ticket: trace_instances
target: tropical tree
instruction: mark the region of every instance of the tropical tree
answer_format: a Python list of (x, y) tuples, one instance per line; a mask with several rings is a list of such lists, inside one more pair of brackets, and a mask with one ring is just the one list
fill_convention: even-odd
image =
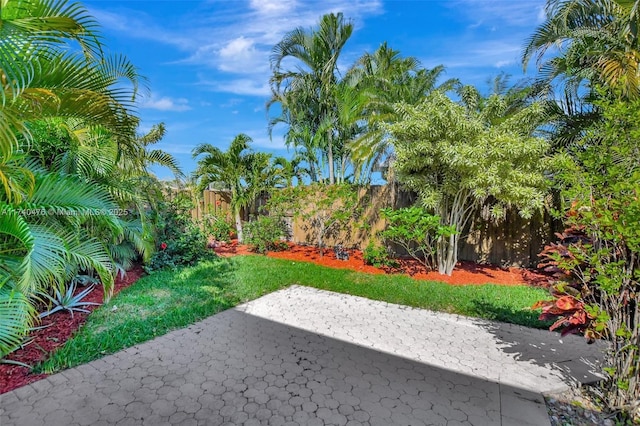
[(273, 159), (273, 164), (274, 172), (282, 182), (286, 186), (290, 187), (294, 186), (294, 177), (297, 181), (297, 185), (302, 185), (304, 177), (310, 174), (308, 170), (303, 165), (303, 158), (300, 154), (296, 154), (291, 160), (281, 156)]
[(461, 236), (477, 208), (490, 198), (494, 200), (493, 213), (499, 217), (507, 206), (517, 207), (523, 217), (529, 217), (542, 207), (547, 185), (547, 181), (543, 173), (548, 165), (545, 155), (549, 147), (545, 140), (531, 136), (544, 118), (544, 108), (535, 102), (502, 120), (496, 118), (506, 112), (508, 104), (498, 95), (491, 96), (482, 110), (475, 110), (454, 102), (437, 90), (417, 105), (398, 104), (395, 108), (398, 115), (404, 117), (401, 121), (387, 126), (396, 154), (395, 168), (399, 182), (420, 195), (422, 204), (441, 218), (441, 225), (455, 231), (440, 235), (437, 246), (438, 272), (450, 275), (457, 261), (458, 245)]
[(556, 270), (558, 281), (552, 289), (553, 300), (540, 302), (537, 306), (543, 308), (541, 319), (557, 319), (551, 328), (562, 328), (562, 333), (582, 333), (590, 342), (599, 339), (606, 343), (603, 360), (604, 379), (586, 387), (587, 393), (595, 396), (594, 400), (610, 412), (618, 415), (619, 424), (630, 424), (630, 418), (640, 422), (640, 308), (638, 296), (640, 292), (640, 164), (638, 160), (640, 153), (640, 100), (624, 101), (619, 100), (598, 100), (598, 106), (603, 114), (603, 119), (589, 127), (580, 146), (575, 148), (571, 161), (556, 176), (564, 206), (561, 210), (566, 227), (559, 242), (551, 244), (540, 254), (548, 270)]
[(194, 177), (198, 179), (200, 191), (204, 189), (210, 184), (214, 184), (231, 192), (231, 207), (236, 226), (238, 241), (243, 242), (243, 232), (241, 214), (241, 209), (250, 205), (259, 193), (275, 184), (274, 174), (270, 161), (270, 155), (265, 153), (255, 153), (250, 150), (251, 138), (244, 134), (239, 134), (232, 141), (228, 149), (223, 151), (216, 147), (209, 144), (199, 144), (193, 151), (193, 158), (199, 158)]
[[(0, 81), (2, 85), (0, 109), (0, 179), (3, 189), (0, 196), (0, 358), (15, 348), (35, 319), (33, 305), (38, 293), (62, 286), (79, 271), (94, 272), (99, 276), (105, 289), (105, 299), (110, 296), (116, 268), (114, 258), (100, 238), (106, 233), (117, 238), (128, 231), (113, 213), (119, 207), (109, 192), (89, 179), (84, 179), (77, 173), (66, 173), (58, 167), (56, 148), (62, 148), (70, 139), (51, 145), (48, 156), (43, 152), (34, 153), (31, 147), (36, 144), (30, 129), (34, 121), (53, 117), (82, 119), (91, 126), (102, 126), (116, 138), (116, 158), (131, 142), (137, 121), (132, 113), (139, 77), (134, 67), (123, 57), (108, 57), (104, 55), (97, 31), (97, 24), (83, 5), (60, 0), (0, 0)], [(68, 49), (68, 41), (76, 43), (79, 48)], [(129, 86), (123, 84), (123, 79), (129, 81)]]
[[(546, 129), (554, 147), (559, 150), (577, 144), (584, 140), (586, 128), (602, 119), (601, 113), (596, 105), (602, 97), (620, 96), (626, 99), (636, 99), (640, 94), (640, 51), (638, 41), (639, 1), (607, 0), (584, 1), (580, 0), (548, 0), (546, 7), (547, 18), (530, 37), (523, 52), (523, 64), (525, 68), (534, 60), (539, 71), (539, 79), (555, 88), (558, 94), (555, 105), (550, 111), (549, 124)], [(599, 91), (597, 87), (606, 88), (605, 92)]]
[[(97, 24), (83, 5), (62, 0), (56, 1), (34, 0), (0, 0), (0, 81), (2, 88), (0, 111), (0, 155), (3, 164), (13, 163), (12, 156), (21, 148), (19, 135), (23, 136), (28, 143), (32, 138), (25, 123), (30, 121), (50, 117), (72, 117), (84, 119), (96, 124), (101, 124), (118, 136), (130, 136), (136, 127), (131, 115), (139, 78), (136, 68), (123, 56), (108, 57), (104, 55), (97, 31)], [(17, 166), (10, 168), (1, 168), (0, 175), (8, 199), (20, 200), (30, 189), (31, 174), (28, 168)], [(67, 41), (77, 42), (81, 50), (67, 50)], [(121, 84), (122, 78), (132, 83), (131, 90)], [(117, 143), (124, 144), (129, 139), (125, 137)]]
[(438, 84), (444, 73), (444, 66), (438, 66), (430, 70), (421, 68), (419, 60), (412, 57), (402, 57), (399, 51), (392, 49), (384, 42), (372, 53), (366, 53), (360, 57), (347, 73), (346, 80), (359, 92), (364, 94), (360, 106), (360, 116), (355, 118), (361, 121), (364, 126), (347, 145), (357, 173), (367, 174), (384, 164), (383, 169), (388, 169), (389, 161), (392, 157), (392, 148), (384, 126), (397, 121), (401, 118), (396, 116), (393, 104), (402, 102), (415, 106), (434, 90), (446, 91), (454, 89), (460, 83), (455, 79), (450, 79)]
[[(523, 63), (525, 67), (535, 57), (542, 78), (550, 81), (559, 77), (575, 87), (585, 82), (592, 87), (596, 84), (620, 88), (624, 97), (637, 98), (640, 94), (640, 46), (638, 38), (638, 29), (640, 22), (640, 1), (596, 0), (591, 1), (573, 0), (548, 0), (546, 7), (547, 18), (528, 40), (523, 55)], [(555, 48), (556, 55), (546, 54)]]
[(99, 275), (107, 299), (111, 294), (115, 271), (113, 260), (105, 245), (91, 231), (90, 223), (103, 229), (108, 229), (116, 236), (125, 232), (115, 216), (110, 213), (118, 207), (103, 189), (92, 184), (81, 182), (77, 178), (56, 173), (34, 171), (34, 188), (28, 199), (20, 203), (9, 203), (4, 196), (0, 203), (2, 211), (0, 221), (0, 305), (0, 316), (3, 315), (0, 330), (0, 357), (14, 349), (35, 318), (33, 304), (37, 293), (64, 285), (79, 271), (94, 271)]
[[(267, 106), (279, 104), (281, 109), (281, 116), (271, 121), (271, 127), (279, 122), (283, 122), (292, 127), (299, 127), (308, 130), (313, 139), (319, 133), (318, 147), (326, 156), (330, 184), (335, 183), (336, 149), (336, 144), (343, 140), (335, 135), (338, 129), (325, 125), (336, 120), (335, 88), (340, 80), (338, 61), (343, 48), (352, 34), (353, 24), (344, 20), (343, 13), (323, 15), (316, 30), (308, 30), (298, 28), (286, 34), (282, 40), (272, 49), (271, 62), (272, 76), (270, 80), (272, 89), (272, 97)], [(295, 67), (287, 68), (284, 63), (290, 63), (289, 59), (295, 60)]]
[[(74, 119), (66, 119), (59, 123), (69, 134), (69, 143), (62, 146), (65, 151), (53, 160), (51, 170), (78, 176), (82, 181), (91, 182), (107, 191), (122, 212), (130, 212), (127, 216), (117, 217), (126, 233), (121, 236), (112, 235), (105, 229), (101, 239), (108, 242), (111, 254), (122, 272), (127, 269), (140, 254), (146, 262), (154, 251), (154, 241), (155, 223), (147, 214), (148, 206), (155, 207), (157, 199), (161, 196), (154, 178), (148, 169), (152, 164), (169, 168), (178, 179), (183, 175), (175, 159), (164, 151), (152, 148), (165, 134), (164, 123), (156, 124), (148, 133), (140, 135), (132, 135), (126, 145), (126, 150), (119, 148), (115, 137), (103, 127), (97, 126), (88, 127), (84, 122)], [(34, 138), (34, 153), (38, 151), (43, 142)]]

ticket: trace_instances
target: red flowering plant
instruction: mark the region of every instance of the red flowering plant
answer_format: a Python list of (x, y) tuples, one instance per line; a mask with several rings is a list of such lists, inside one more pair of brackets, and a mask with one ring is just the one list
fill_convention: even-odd
[[(585, 302), (585, 297), (593, 293), (583, 280), (592, 274), (585, 262), (583, 253), (586, 248), (591, 247), (590, 242), (584, 233), (575, 228), (568, 228), (562, 233), (555, 233), (560, 242), (548, 244), (539, 255), (544, 260), (537, 266), (548, 272), (552, 272), (558, 281), (551, 289), (552, 300), (539, 301), (531, 308), (536, 309), (543, 309), (539, 319), (544, 321), (551, 320), (557, 320), (550, 326), (550, 330), (562, 328), (561, 336), (574, 333), (583, 334), (591, 344), (598, 338), (602, 338), (607, 316), (598, 307)], [(570, 210), (569, 216), (573, 215)]]
[(597, 104), (603, 117), (587, 129), (563, 167), (558, 170), (556, 175), (562, 199), (572, 201), (564, 215), (564, 220), (568, 229), (561, 235), (558, 243), (547, 246), (541, 254), (543, 267), (557, 271), (559, 281), (552, 290), (554, 300), (539, 303), (543, 318), (557, 318), (554, 328), (563, 327), (565, 333), (582, 333), (590, 341), (600, 338), (604, 351), (602, 363), (605, 379), (589, 387), (597, 397), (594, 401), (610, 412), (617, 413), (621, 424), (627, 424), (628, 418), (640, 422), (640, 161), (640, 99), (632, 102), (616, 100), (603, 95)]
[(619, 182), (612, 184), (608, 195), (598, 199), (590, 198), (572, 207), (566, 217), (569, 228), (559, 235), (560, 242), (546, 246), (540, 256), (544, 259), (540, 265), (548, 271), (555, 271), (558, 281), (551, 289), (553, 300), (538, 302), (533, 308), (542, 308), (541, 320), (556, 319), (550, 329), (562, 328), (562, 335), (573, 333), (583, 334), (591, 343), (598, 339), (606, 343), (606, 348), (603, 369), (608, 378), (597, 384), (597, 395), (609, 411), (622, 412), (633, 418), (640, 419), (640, 262), (640, 173), (630, 182)]
[(179, 194), (176, 198), (159, 203), (156, 212), (158, 220), (156, 239), (159, 243), (155, 252), (145, 266), (145, 270), (149, 273), (164, 268), (173, 268), (192, 265), (203, 259), (215, 257), (215, 253), (207, 248), (207, 238), (200, 228), (191, 218), (192, 201), (185, 195)]

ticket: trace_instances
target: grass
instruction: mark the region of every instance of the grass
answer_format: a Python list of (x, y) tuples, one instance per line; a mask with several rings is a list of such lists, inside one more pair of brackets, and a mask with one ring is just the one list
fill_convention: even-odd
[(535, 302), (548, 296), (544, 290), (523, 286), (452, 286), (437, 282), (417, 281), (402, 275), (374, 275), (329, 268), (312, 264), (259, 256), (239, 256), (233, 258), (202, 262), (198, 265), (173, 271), (161, 271), (142, 278), (118, 294), (108, 303), (93, 312), (79, 332), (42, 364), (36, 366), (35, 371), (52, 372), (84, 363), (148, 340), (174, 329), (181, 328), (228, 308), (290, 285), (296, 284), (410, 306), (542, 328), (549, 325), (537, 321), (538, 314), (528, 308)]

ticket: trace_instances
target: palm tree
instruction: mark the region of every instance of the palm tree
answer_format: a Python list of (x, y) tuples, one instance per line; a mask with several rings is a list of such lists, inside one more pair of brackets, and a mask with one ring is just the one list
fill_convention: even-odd
[[(547, 18), (529, 39), (523, 53), (523, 62), (525, 69), (534, 57), (543, 79), (550, 81), (560, 78), (575, 89), (585, 81), (592, 88), (597, 84), (620, 89), (623, 96), (634, 99), (640, 96), (640, 46), (638, 30), (640, 23), (640, 1), (606, 0), (548, 0), (546, 7)], [(557, 55), (550, 57), (547, 53), (555, 47)]]
[[(0, 15), (0, 40), (0, 80), (3, 89), (0, 107), (0, 158), (6, 163), (20, 147), (19, 134), (29, 143), (32, 139), (26, 122), (49, 117), (71, 117), (86, 120), (94, 124), (100, 124), (119, 137), (119, 143), (124, 145), (135, 128), (136, 120), (131, 116), (139, 81), (139, 76), (134, 66), (123, 56), (106, 57), (102, 53), (102, 46), (96, 31), (97, 23), (82, 5), (62, 0), (1, 0)], [(8, 199), (20, 200), (24, 195), (23, 188), (5, 184), (4, 188)], [(69, 40), (79, 42), (82, 52), (67, 51), (65, 42)], [(0, 170), (0, 181), (13, 182), (13, 177), (4, 173), (8, 170)], [(10, 170), (19, 174), (28, 174), (28, 168)], [(123, 78), (133, 84), (129, 90), (122, 83)]]
[[(106, 57), (96, 31), (97, 23), (82, 5), (62, 0), (0, 0), (0, 82), (2, 86), (0, 109), (0, 201), (2, 212), (0, 219), (0, 358), (16, 346), (34, 319), (33, 304), (37, 293), (62, 285), (80, 270), (95, 271), (100, 277), (105, 290), (105, 298), (110, 297), (115, 271), (113, 257), (103, 242), (98, 239), (101, 230), (117, 238), (128, 231), (114, 215), (102, 214), (118, 207), (108, 190), (93, 181), (49, 167), (54, 163), (38, 163), (27, 154), (34, 140), (28, 126), (34, 121), (52, 117), (81, 119), (91, 126), (102, 126), (116, 138), (115, 156), (120, 157), (122, 150), (128, 148), (137, 122), (132, 113), (139, 77), (135, 68), (123, 56)], [(81, 52), (66, 50), (68, 41), (78, 42)], [(110, 154), (98, 150), (98, 159)], [(132, 85), (128, 89), (122, 80), (128, 80)], [(95, 164), (94, 169), (99, 171), (102, 164)]]
[(239, 242), (243, 242), (243, 232), (241, 214), (241, 209), (251, 204), (262, 190), (273, 184), (273, 173), (269, 172), (270, 164), (269, 159), (271, 155), (263, 153), (254, 153), (249, 150), (252, 139), (245, 134), (239, 134), (232, 141), (226, 152), (209, 144), (199, 144), (193, 151), (193, 158), (199, 157), (194, 177), (198, 179), (200, 191), (212, 183), (231, 191), (231, 207), (235, 222)]
[(98, 272), (107, 298), (111, 295), (115, 272), (112, 259), (104, 244), (88, 231), (86, 226), (88, 222), (99, 223), (101, 228), (108, 229), (116, 236), (124, 231), (114, 215), (94, 213), (110, 212), (117, 207), (107, 192), (91, 183), (83, 183), (73, 176), (45, 172), (33, 169), (34, 183), (29, 199), (21, 203), (10, 203), (5, 197), (0, 196), (1, 213), (0, 228), (0, 325), (0, 358), (15, 348), (34, 319), (33, 303), (36, 294), (64, 284), (80, 270)]
[(296, 178), (298, 186), (302, 184), (304, 177), (310, 175), (309, 171), (302, 165), (304, 160), (300, 154), (296, 153), (292, 159), (290, 160), (284, 157), (277, 157), (273, 159), (273, 163), (274, 173), (278, 175), (279, 180), (281, 180), (284, 185), (288, 187), (293, 187), (294, 183), (293, 179)]
[[(321, 123), (329, 117), (335, 118), (335, 101), (333, 97), (335, 87), (340, 79), (337, 65), (342, 49), (352, 34), (353, 25), (345, 20), (342, 13), (332, 14), (322, 16), (317, 30), (308, 30), (298, 28), (286, 34), (282, 40), (273, 48), (271, 59), (272, 76), (270, 80), (273, 94), (268, 106), (279, 102), (283, 113), (287, 118), (280, 121), (287, 121), (290, 126), (301, 122), (305, 123), (314, 135), (320, 130)], [(324, 132), (322, 149), (326, 153), (330, 184), (335, 183), (335, 174), (334, 129), (329, 129)], [(293, 68), (284, 69), (283, 62), (288, 58), (296, 59), (297, 65)]]
[(392, 156), (392, 149), (385, 126), (399, 120), (394, 108), (395, 103), (417, 104), (434, 91), (449, 91), (460, 85), (457, 79), (449, 79), (437, 85), (437, 81), (442, 77), (445, 70), (442, 65), (429, 70), (421, 68), (418, 60), (412, 57), (402, 57), (399, 51), (392, 49), (385, 42), (373, 53), (366, 53), (358, 59), (352, 68), (348, 71), (346, 79), (358, 91), (366, 94), (366, 98), (362, 100), (364, 104), (360, 106), (362, 113), (360, 119), (364, 118), (367, 126), (348, 144), (348, 148), (356, 165), (356, 169), (362, 174), (367, 174), (382, 164), (386, 164), (385, 169), (389, 167), (389, 161)]
[[(125, 154), (119, 155), (122, 151), (113, 135), (101, 126), (88, 127), (84, 122), (74, 119), (67, 119), (58, 122), (69, 134), (69, 143), (62, 147), (64, 152), (53, 161), (51, 169), (78, 176), (83, 181), (91, 182), (107, 191), (120, 208), (129, 210), (133, 213), (125, 217), (117, 217), (126, 233), (121, 236), (111, 235), (107, 232), (102, 238), (109, 243), (109, 247), (119, 270), (124, 271), (139, 254), (147, 261), (153, 253), (155, 224), (146, 217), (147, 206), (155, 206), (158, 195), (155, 189), (154, 180), (147, 168), (151, 165), (158, 165), (168, 167), (178, 179), (183, 175), (174, 157), (162, 150), (152, 149), (153, 145), (161, 140), (166, 131), (163, 123), (156, 124), (147, 134), (130, 136), (131, 140), (127, 142)], [(34, 141), (36, 152), (40, 141)]]

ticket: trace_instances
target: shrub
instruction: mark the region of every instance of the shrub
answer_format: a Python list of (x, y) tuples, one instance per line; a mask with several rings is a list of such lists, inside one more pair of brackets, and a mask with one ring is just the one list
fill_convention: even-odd
[(437, 264), (436, 257), (437, 242), (439, 238), (449, 236), (455, 232), (455, 228), (451, 226), (444, 226), (440, 224), (440, 217), (430, 214), (420, 207), (409, 207), (395, 210), (389, 208), (381, 209), (382, 217), (388, 221), (388, 227), (378, 234), (383, 241), (393, 243), (401, 247), (412, 257), (424, 265), (427, 270), (434, 268)]
[(233, 230), (232, 226), (225, 218), (218, 215), (212, 214), (208, 214), (203, 217), (202, 222), (202, 227), (204, 232), (206, 236), (214, 238), (217, 241), (226, 242), (230, 242), (230, 236)]
[(245, 233), (245, 242), (249, 245), (253, 247), (253, 250), (259, 253), (265, 253), (268, 251), (272, 251), (286, 249), (288, 246), (281, 238), (286, 235), (286, 226), (280, 217), (261, 216), (256, 220), (251, 221), (246, 224), (244, 229)]
[(397, 262), (389, 257), (388, 250), (384, 247), (380, 245), (376, 245), (374, 241), (370, 241), (366, 248), (364, 249), (363, 254), (363, 259), (365, 264), (374, 266), (378, 268), (386, 266), (387, 267), (397, 267)]
[(548, 245), (541, 254), (543, 261), (541, 265), (557, 271), (560, 280), (552, 290), (553, 300), (539, 302), (535, 307), (543, 309), (541, 319), (557, 319), (551, 328), (562, 328), (564, 333), (581, 333), (590, 341), (601, 339), (608, 343), (603, 369), (607, 378), (590, 388), (597, 398), (610, 411), (625, 414), (640, 421), (640, 167), (638, 163), (640, 132), (640, 103), (600, 102), (604, 118), (587, 131), (580, 150), (576, 150), (576, 162), (567, 164), (566, 172), (559, 174), (564, 196), (570, 206), (566, 209), (564, 217), (567, 230), (561, 235), (559, 243)]
[(201, 259), (215, 257), (215, 253), (207, 248), (207, 237), (192, 220), (190, 214), (192, 203), (181, 196), (172, 201), (160, 203), (156, 213), (158, 217), (157, 244), (157, 250), (145, 268), (148, 273), (163, 268), (173, 268), (183, 265), (192, 265)]
[(89, 313), (89, 311), (82, 308), (92, 305), (99, 305), (99, 303), (87, 302), (82, 300), (94, 289), (93, 285), (84, 289), (76, 295), (73, 294), (76, 292), (76, 281), (72, 280), (70, 284), (64, 289), (55, 289), (52, 296), (47, 293), (39, 293), (53, 305), (52, 308), (40, 314), (38, 318), (43, 318), (60, 311), (68, 311), (73, 318), (73, 311)]

